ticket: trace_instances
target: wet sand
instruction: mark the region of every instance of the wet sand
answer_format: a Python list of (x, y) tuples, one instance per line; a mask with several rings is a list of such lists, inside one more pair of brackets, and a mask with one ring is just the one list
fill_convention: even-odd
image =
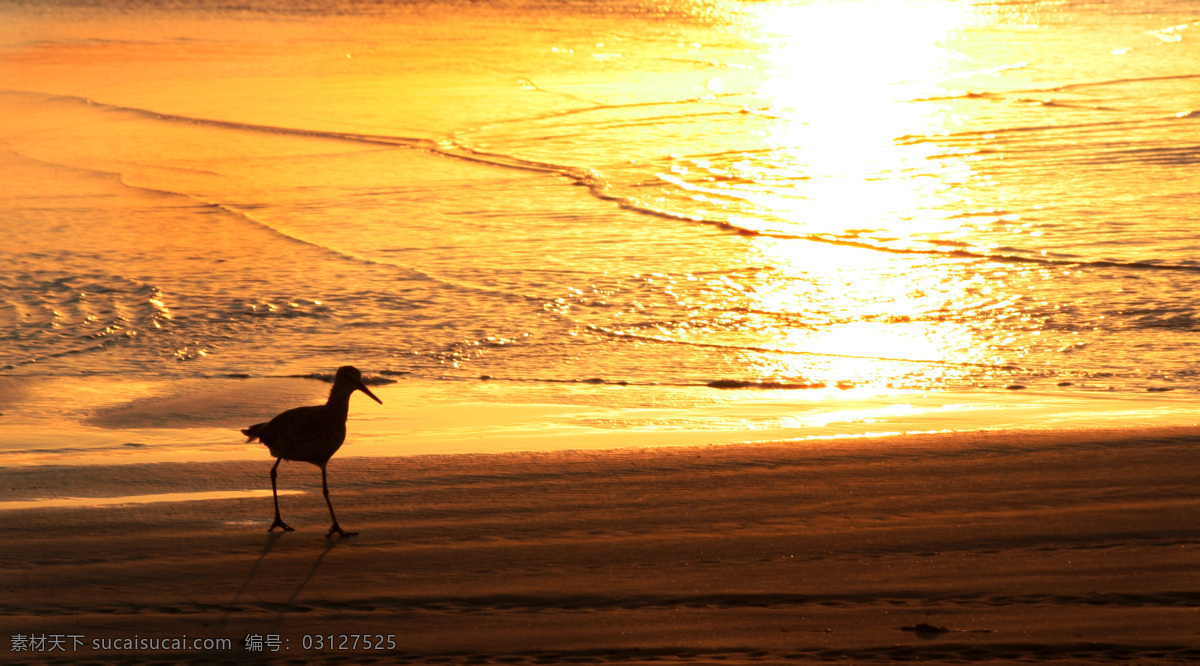
[[(324, 539), (329, 523), (316, 467), (292, 462), (281, 467), (282, 509), (296, 532), (270, 535), (269, 460), (61, 467), (37, 466), (0, 470), (0, 484), (11, 503), (63, 494), (143, 498), (140, 502), (44, 506), (10, 503), (0, 514), (0, 606), (7, 663), (100, 661), (473, 663), (842, 662), (1035, 660), (1162, 663), (1200, 659), (1200, 428), (964, 433), (769, 445), (336, 459), (329, 465), (332, 495), (342, 526), (362, 533), (346, 540)], [(113, 650), (125, 639), (169, 642), (186, 636), (186, 649)], [(13, 652), (17, 635), (30, 638), (32, 651)], [(194, 644), (227, 638), (229, 647)]]

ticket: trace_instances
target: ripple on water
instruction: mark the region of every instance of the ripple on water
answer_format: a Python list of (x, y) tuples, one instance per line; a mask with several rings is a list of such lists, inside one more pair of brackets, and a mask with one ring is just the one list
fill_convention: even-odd
[(0, 368), (11, 369), (45, 359), (100, 350), (163, 328), (173, 319), (167, 296), (153, 285), (122, 276), (96, 273), (69, 275), (50, 272), (23, 272), (9, 275), (0, 275), (0, 339), (4, 344), (0, 351)]

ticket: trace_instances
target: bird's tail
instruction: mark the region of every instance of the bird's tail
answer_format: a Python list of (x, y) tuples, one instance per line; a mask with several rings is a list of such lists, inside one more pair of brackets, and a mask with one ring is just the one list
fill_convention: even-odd
[(240, 431), (248, 437), (247, 442), (251, 442), (258, 438), (259, 438), (259, 432), (262, 427), (266, 425), (266, 423), (255, 424)]

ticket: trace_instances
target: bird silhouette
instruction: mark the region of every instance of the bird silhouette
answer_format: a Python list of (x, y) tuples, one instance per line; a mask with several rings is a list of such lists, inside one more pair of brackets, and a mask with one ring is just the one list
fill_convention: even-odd
[(327, 402), (323, 405), (301, 407), (284, 411), (267, 422), (253, 425), (241, 431), (251, 442), (257, 439), (267, 446), (276, 461), (270, 472), (276, 517), (268, 532), (278, 527), (290, 532), (294, 529), (281, 519), (277, 491), (277, 471), (281, 460), (304, 461), (321, 468), (323, 492), (333, 523), (326, 537), (332, 537), (335, 533), (342, 537), (354, 536), (357, 532), (347, 532), (340, 527), (329, 497), (326, 468), (329, 460), (344, 442), (350, 395), (358, 389), (382, 405), (382, 401), (363, 384), (360, 371), (351, 365), (338, 368)]

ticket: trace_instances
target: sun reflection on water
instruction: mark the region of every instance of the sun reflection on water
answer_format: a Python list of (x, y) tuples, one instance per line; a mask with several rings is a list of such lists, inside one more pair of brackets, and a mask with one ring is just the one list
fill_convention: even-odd
[(767, 194), (752, 199), (766, 217), (778, 220), (773, 224), (750, 219), (737, 222), (766, 234), (755, 239), (756, 250), (780, 273), (752, 294), (753, 310), (788, 314), (795, 325), (775, 330), (770, 344), (788, 354), (745, 353), (745, 364), (761, 377), (801, 377), (828, 385), (858, 383), (878, 386), (933, 387), (980, 374), (979, 367), (1006, 365), (1005, 352), (981, 323), (1012, 303), (990, 295), (991, 285), (981, 284), (980, 267), (967, 260), (863, 249), (854, 243), (903, 251), (918, 247), (908, 239), (936, 236), (944, 249), (971, 248), (971, 228), (964, 224), (961, 185), (975, 176), (967, 151), (950, 154), (933, 144), (904, 138), (945, 133), (955, 121), (946, 107), (927, 100), (946, 94), (943, 86), (958, 55), (949, 45), (958, 31), (979, 21), (969, 3), (940, 0), (852, 0), (837, 2), (764, 4), (755, 8), (743, 28), (764, 44), (762, 59), (769, 75), (758, 91), (768, 103), (756, 111), (775, 119), (763, 136), (768, 159), (735, 161), (733, 168)]
[(764, 238), (755, 243), (765, 259), (779, 268), (779, 274), (753, 293), (755, 310), (784, 314), (793, 325), (775, 330), (771, 346), (784, 354), (746, 353), (744, 361), (759, 377), (800, 377), (828, 385), (864, 384), (878, 387), (933, 388), (979, 376), (982, 367), (1007, 365), (1005, 351), (985, 323), (1013, 305), (1012, 299), (991, 294), (987, 271), (969, 269), (965, 261), (956, 264), (874, 252), (856, 248), (825, 247)]
[(880, 235), (892, 240), (916, 233), (946, 233), (961, 225), (951, 217), (929, 213), (955, 203), (954, 186), (971, 175), (967, 161), (937, 154), (940, 150), (931, 144), (897, 141), (902, 137), (942, 133), (950, 120), (943, 106), (912, 101), (937, 96), (956, 53), (945, 45), (956, 29), (973, 20), (966, 3), (939, 1), (863, 0), (763, 6), (748, 29), (760, 32), (769, 77), (760, 91), (769, 101), (769, 112), (779, 119), (765, 139), (776, 159), (804, 176), (779, 202), (775, 214), (809, 233)]

